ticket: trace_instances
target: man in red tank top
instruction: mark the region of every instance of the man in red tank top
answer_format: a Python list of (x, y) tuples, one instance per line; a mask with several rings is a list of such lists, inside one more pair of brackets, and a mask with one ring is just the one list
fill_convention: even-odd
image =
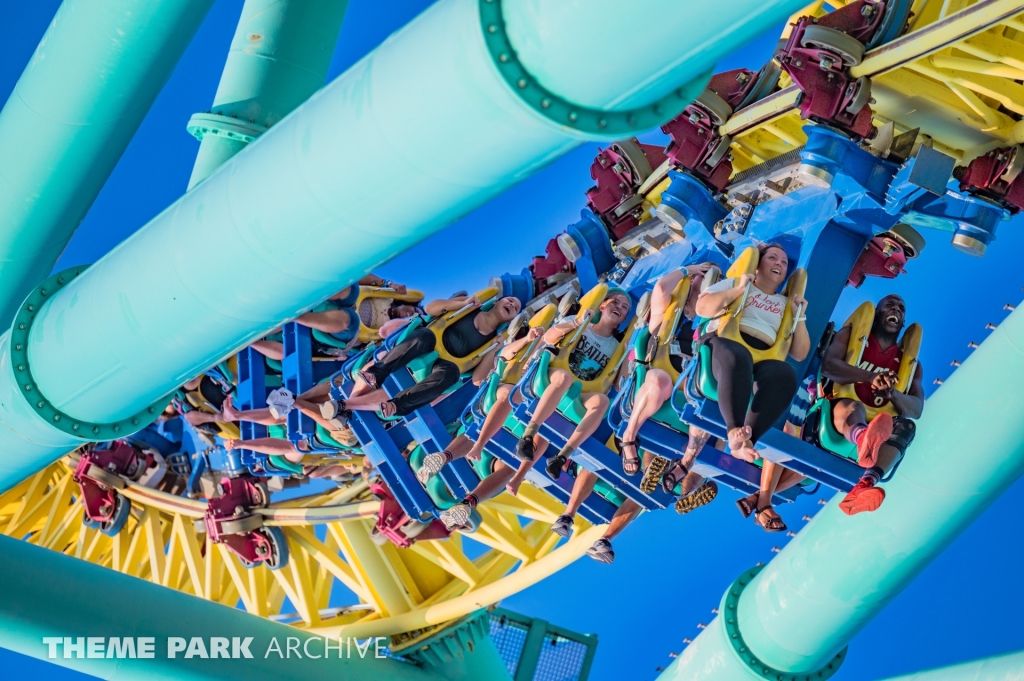
[[(846, 356), (851, 338), (851, 328), (845, 325), (834, 337), (823, 359), (821, 374), (832, 384), (853, 384), (858, 400), (834, 398), (826, 394), (832, 403), (833, 422), (837, 430), (857, 446), (859, 464), (868, 470), (855, 487), (840, 504), (841, 509), (849, 515), (877, 509), (884, 500), (885, 491), (876, 485), (887, 471), (897, 462), (913, 439), (915, 431), (914, 419), (921, 417), (924, 399), (922, 366), (919, 362), (907, 393), (896, 390), (897, 376), (903, 353), (898, 341), (905, 322), (905, 302), (896, 294), (885, 296), (876, 306), (874, 320), (867, 344), (858, 366), (847, 365)], [(891, 403), (897, 414), (895, 420), (888, 412), (882, 412), (868, 423), (865, 404), (879, 409)]]

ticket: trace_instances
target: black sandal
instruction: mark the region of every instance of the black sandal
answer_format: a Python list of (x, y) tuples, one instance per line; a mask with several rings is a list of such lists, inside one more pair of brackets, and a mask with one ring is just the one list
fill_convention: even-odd
[[(625, 441), (620, 443), (620, 451), (622, 455), (622, 464), (623, 472), (629, 476), (634, 476), (640, 471), (641, 465), (641, 459), (639, 455), (638, 441), (637, 440)], [(631, 457), (626, 457), (625, 447), (632, 446), (636, 453)], [(633, 466), (633, 471), (628, 470), (627, 466)]]
[(788, 528), (780, 516), (776, 515), (775, 517), (766, 516), (768, 511), (774, 511), (773, 506), (768, 506), (763, 509), (756, 511), (755, 516), (755, 522), (762, 527), (765, 531), (770, 533), (786, 531)]
[(741, 513), (745, 519), (751, 516), (756, 510), (756, 501), (752, 504), (747, 497), (743, 497), (735, 502)]
[[(675, 495), (675, 487), (680, 484), (689, 472), (686, 467), (682, 464), (682, 459), (675, 459), (672, 463), (662, 478), (661, 485), (663, 490), (666, 494)], [(682, 472), (677, 475), (677, 470)]]
[(390, 418), (396, 416), (397, 408), (393, 401), (386, 401), (380, 403), (380, 412), (383, 418)]
[(371, 388), (375, 389), (378, 388), (376, 376), (368, 369), (357, 372), (358, 377)]

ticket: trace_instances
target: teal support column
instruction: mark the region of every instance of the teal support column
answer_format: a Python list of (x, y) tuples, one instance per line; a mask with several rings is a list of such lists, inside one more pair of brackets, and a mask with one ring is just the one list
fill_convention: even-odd
[(145, 411), (185, 381), (447, 225), (587, 139), (613, 139), (674, 117), (703, 87), (716, 61), (802, 6), (807, 0), (724, 0), (718, 3), (680, 3), (676, 0), (568, 0), (554, 4), (524, 0), (440, 0), (416, 18), (77, 278), (39, 293), (0, 348), (0, 489), (8, 488), (82, 441), (81, 423), (91, 422), (86, 438), (104, 439), (143, 424)]
[(941, 668), (931, 669), (897, 677), (892, 677), (884, 681), (1021, 681), (1024, 677), (1024, 651), (1018, 651)]
[(423, 668), (448, 681), (512, 681), (504, 661), (499, 654), (490, 636), (489, 626), (490, 618), (487, 610), (479, 610), (459, 623), (451, 626), (417, 644), (412, 648), (399, 651), (402, 656), (412, 660)]
[(324, 84), (349, 0), (246, 0), (210, 112), (193, 115), (187, 129), (200, 140), (201, 144), (189, 184), (190, 189), (303, 102)]
[(1024, 379), (1024, 310), (1012, 313), (926, 403), (916, 438), (893, 480), (885, 486), (887, 497), (879, 511), (848, 517), (838, 509), (838, 496), (813, 519), (795, 539), (758, 573), (745, 576), (727, 593), (718, 617), (659, 678), (666, 680), (723, 681), (774, 678), (786, 679), (825, 678), (834, 671), (848, 642), (1017, 479), (1024, 473), (1024, 393), (1018, 389)]
[(104, 184), (211, 7), (214, 0), (64, 0), (0, 114), (0, 328), (6, 328), (29, 291), (46, 278)]
[[(191, 596), (14, 539), (0, 536), (0, 574), (4, 575), (0, 612), (0, 646), (104, 679), (143, 681), (252, 681), (256, 679), (300, 681), (442, 681), (447, 678), (390, 658), (376, 658), (375, 642), (371, 640), (367, 652), (360, 656), (355, 642), (331, 640), (330, 654), (325, 657), (324, 639), (222, 605)], [(168, 638), (203, 639), (202, 655), (197, 647), (189, 658), (187, 647), (170, 659)], [(107, 656), (111, 637), (133, 638), (133, 657)], [(213, 636), (230, 641), (224, 652), (239, 656), (231, 659), (211, 657)], [(139, 637), (153, 638), (152, 658), (139, 658)], [(71, 644), (81, 643), (81, 655), (62, 644), (66, 636)], [(54, 658), (45, 638), (60, 638), (62, 643), (53, 643)], [(251, 637), (246, 649), (252, 658), (244, 657), (243, 643)], [(89, 646), (99, 655), (89, 655)]]
[(515, 674), (514, 681), (533, 681), (547, 629), (547, 622), (539, 619), (534, 619), (530, 624), (519, 659)]

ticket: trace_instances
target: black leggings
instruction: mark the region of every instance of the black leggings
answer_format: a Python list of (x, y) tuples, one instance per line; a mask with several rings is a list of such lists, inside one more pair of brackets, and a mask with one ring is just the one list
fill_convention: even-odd
[[(751, 440), (755, 443), (788, 408), (798, 388), (795, 370), (783, 360), (764, 360), (754, 364), (750, 351), (740, 343), (711, 334), (704, 340), (712, 349), (712, 371), (718, 383), (718, 402), (728, 430), (745, 425), (750, 426), (752, 431)], [(752, 391), (754, 396), (752, 405), (750, 402)]]
[[(429, 404), (458, 382), (460, 375), (458, 367), (453, 363), (439, 358), (435, 363), (430, 374), (413, 386), (399, 393), (390, 400), (396, 405), (396, 415), (404, 416), (423, 406)], [(387, 377), (397, 370), (405, 367), (412, 361), (435, 350), (436, 336), (427, 328), (420, 328), (410, 333), (407, 338), (395, 346), (385, 355), (384, 359), (365, 370), (375, 377), (377, 385), (382, 386)]]

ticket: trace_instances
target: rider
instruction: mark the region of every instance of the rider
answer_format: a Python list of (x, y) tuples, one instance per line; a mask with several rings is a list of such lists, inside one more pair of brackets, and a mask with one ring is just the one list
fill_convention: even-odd
[[(695, 307), (704, 276), (714, 263), (686, 266), (663, 275), (653, 287), (648, 328), (653, 339), (660, 331), (677, 285), (687, 276), (691, 278), (689, 294), (682, 310), (669, 360), (676, 371), (681, 373), (684, 363), (691, 358), (694, 333), (693, 321), (696, 316)], [(639, 466), (637, 436), (643, 424), (661, 409), (672, 396), (675, 380), (664, 370), (650, 365), (635, 398), (634, 405), (620, 445), (625, 473), (634, 475)], [(703, 476), (688, 471), (698, 453), (709, 438), (709, 434), (695, 427), (689, 426), (687, 447), (682, 458), (671, 463), (662, 458), (660, 465), (651, 466), (656, 457), (648, 451), (644, 453), (644, 477), (640, 486), (643, 492), (652, 493), (660, 480), (666, 490), (674, 490), (678, 483), (681, 487), (681, 503), (676, 505), (679, 512), (688, 512), (700, 504), (682, 501), (704, 481)]]
[[(622, 290), (612, 290), (598, 308), (600, 316), (597, 322), (587, 325), (569, 358), (571, 373), (562, 369), (551, 369), (549, 375), (550, 383), (538, 401), (533, 415), (517, 445), (516, 457), (525, 461), (533, 460), (540, 426), (555, 412), (560, 401), (576, 380), (590, 381), (603, 372), (619, 344), (617, 330), (628, 314), (631, 306), (630, 298)], [(562, 450), (548, 461), (547, 471), (552, 478), (557, 478), (560, 470), (578, 447), (597, 430), (603, 419), (609, 403), (608, 395), (602, 393), (581, 393), (579, 400), (587, 411)], [(556, 346), (567, 336), (586, 323), (594, 315), (588, 310), (583, 315), (551, 327), (544, 336), (545, 344)]]
[[(831, 402), (835, 428), (857, 447), (859, 464), (868, 470), (853, 489), (840, 504), (840, 508), (849, 515), (876, 510), (884, 502), (885, 492), (876, 484), (898, 460), (915, 436), (914, 419), (920, 418), (924, 405), (923, 368), (918, 364), (907, 393), (894, 389), (904, 351), (897, 341), (905, 323), (905, 303), (899, 295), (891, 294), (881, 299), (876, 306), (872, 328), (858, 366), (849, 365), (845, 359), (851, 339), (851, 326), (845, 326), (836, 333), (823, 358), (821, 373), (826, 380), (825, 395)], [(858, 400), (834, 397), (831, 390), (836, 384), (853, 384)], [(897, 413), (895, 420), (887, 411), (880, 412), (868, 423), (865, 404), (880, 410), (890, 403)]]
[[(412, 331), (404, 340), (393, 347), (382, 360), (359, 372), (358, 396), (334, 402), (332, 418), (339, 417), (344, 421), (349, 410), (379, 410), (384, 417), (404, 416), (433, 401), (458, 382), (460, 375), (459, 367), (451, 361), (438, 358), (427, 377), (390, 399), (380, 387), (393, 372), (405, 367), (416, 358), (429, 354), (435, 349), (437, 338), (430, 328), (422, 327)], [(503, 325), (511, 321), (520, 312), (521, 304), (517, 298), (509, 296), (500, 299), (489, 309), (481, 309), (481, 301), (474, 296), (437, 300), (428, 304), (425, 309), (428, 316), (437, 317), (468, 306), (475, 308), (443, 331), (441, 340), (447, 353), (456, 358), (467, 358), (494, 339)], [(473, 384), (480, 384), (492, 368), (496, 347), (473, 362)]]
[[(397, 296), (407, 293), (406, 285), (390, 281), (373, 274), (368, 274), (354, 284), (343, 289), (309, 311), (297, 317), (294, 322), (329, 335), (341, 345), (352, 344), (358, 337), (361, 326), (379, 328), (389, 320), (412, 317), (424, 311), (417, 305), (387, 298), (375, 298), (363, 301), (358, 312), (355, 307), (360, 295), (360, 286), (392, 288)], [(271, 359), (282, 360), (284, 356), (283, 342), (269, 338), (253, 342), (251, 347)], [(312, 344), (314, 354), (318, 356), (341, 356), (341, 348), (328, 345), (314, 338)]]
[[(798, 387), (797, 377), (793, 368), (782, 359), (764, 359), (755, 363), (749, 348), (765, 351), (775, 344), (781, 329), (787, 302), (786, 296), (776, 293), (786, 280), (789, 266), (787, 253), (780, 244), (764, 244), (758, 248), (759, 258), (755, 273), (721, 280), (701, 293), (696, 304), (696, 313), (710, 320), (701, 339), (711, 347), (712, 372), (718, 384), (718, 402), (727, 427), (728, 442), (733, 455), (752, 463), (760, 458), (753, 445), (789, 407)], [(789, 300), (796, 325), (788, 355), (798, 362), (805, 359), (810, 349), (810, 341), (802, 313), (806, 311), (807, 301), (797, 292)], [(720, 336), (715, 333), (729, 305), (744, 295), (751, 283), (740, 319), (741, 343)], [(770, 494), (758, 495), (755, 519), (765, 530), (778, 531), (786, 527), (772, 506)]]
[[(501, 382), (497, 387), (494, 401), (487, 413), (475, 441), (467, 449), (461, 441), (469, 438), (461, 434), (445, 452), (428, 454), (417, 472), (417, 478), (424, 484), (431, 477), (439, 473), (446, 464), (457, 458), (464, 456), (472, 460), (479, 460), (483, 454), (484, 448), (491, 438), (500, 431), (513, 408), (513, 400), (517, 403), (521, 401), (520, 395), (514, 392), (515, 382)], [(527, 349), (532, 343), (543, 335), (544, 329), (537, 327), (530, 327), (522, 337), (507, 343), (499, 353), (499, 357), (506, 362), (513, 362), (519, 353)], [(532, 466), (532, 461), (528, 462)]]

